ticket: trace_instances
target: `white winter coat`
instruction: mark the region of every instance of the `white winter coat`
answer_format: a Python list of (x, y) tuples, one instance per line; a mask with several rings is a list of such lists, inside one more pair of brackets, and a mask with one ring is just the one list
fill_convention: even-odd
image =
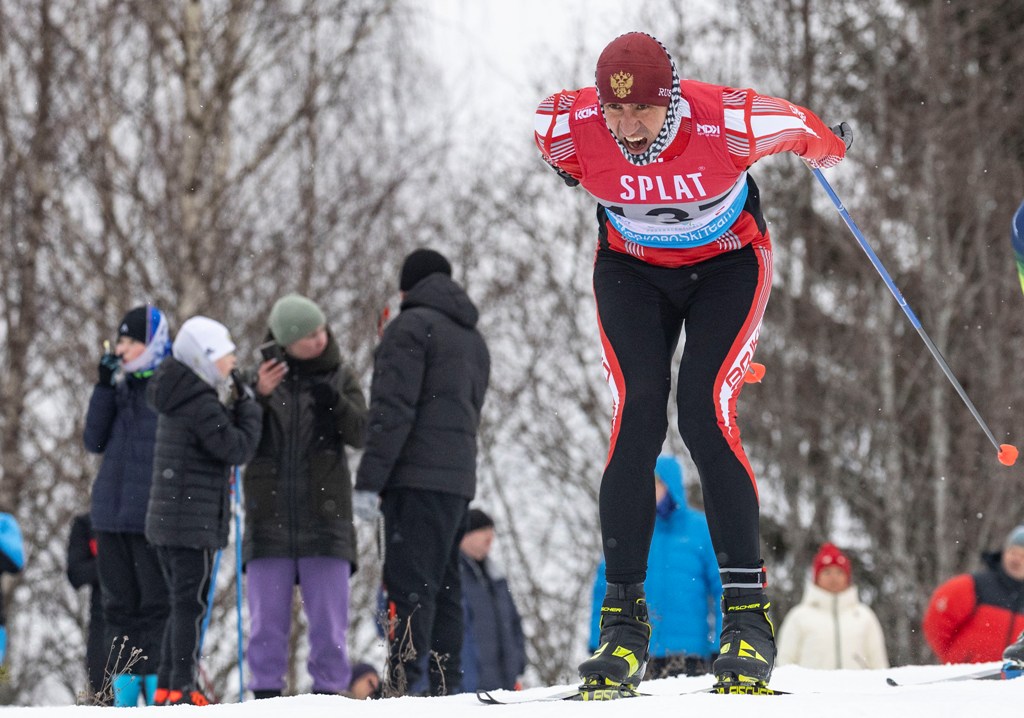
[(839, 594), (828, 592), (814, 584), (809, 584), (801, 602), (786, 615), (778, 632), (777, 664), (793, 664), (816, 669), (881, 669), (889, 666), (882, 628), (874, 612), (857, 598), (856, 587), (852, 585)]

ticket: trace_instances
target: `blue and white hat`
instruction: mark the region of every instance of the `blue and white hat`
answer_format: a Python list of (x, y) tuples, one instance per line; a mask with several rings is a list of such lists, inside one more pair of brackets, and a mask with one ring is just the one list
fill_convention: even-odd
[(169, 324), (167, 319), (159, 309), (151, 304), (133, 308), (127, 313), (119, 326), (119, 336), (127, 336), (146, 343), (146, 348), (137, 358), (123, 364), (124, 373), (131, 374), (151, 372), (170, 354), (171, 346)]

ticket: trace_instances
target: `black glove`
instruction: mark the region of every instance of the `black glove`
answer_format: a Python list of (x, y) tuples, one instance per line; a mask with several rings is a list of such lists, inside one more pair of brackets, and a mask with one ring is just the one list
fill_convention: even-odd
[(338, 403), (340, 396), (336, 388), (330, 383), (325, 381), (316, 383), (311, 387), (311, 391), (314, 401), (315, 406), (319, 409), (333, 409)]
[(106, 352), (102, 356), (99, 362), (98, 369), (98, 385), (107, 386), (113, 386), (115, 383), (115, 377), (121, 366), (120, 357), (110, 352)]
[(576, 187), (581, 183), (576, 179), (566, 172), (558, 168), (554, 168), (555, 172), (559, 175), (566, 185), (570, 187)]
[(837, 125), (830, 128), (833, 133), (843, 141), (847, 150), (852, 146), (854, 137), (852, 127), (847, 122), (843, 121)]
[(237, 370), (231, 370), (231, 378), (233, 382), (235, 393), (235, 401), (237, 403), (249, 400), (255, 398), (255, 393), (252, 387), (245, 382)]

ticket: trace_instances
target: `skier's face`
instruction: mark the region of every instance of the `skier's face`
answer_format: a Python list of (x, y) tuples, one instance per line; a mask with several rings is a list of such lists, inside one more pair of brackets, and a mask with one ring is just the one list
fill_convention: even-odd
[(609, 129), (619, 142), (632, 154), (641, 155), (648, 149), (661, 130), (667, 116), (668, 108), (663, 106), (629, 103), (605, 103), (603, 107), (605, 120)]

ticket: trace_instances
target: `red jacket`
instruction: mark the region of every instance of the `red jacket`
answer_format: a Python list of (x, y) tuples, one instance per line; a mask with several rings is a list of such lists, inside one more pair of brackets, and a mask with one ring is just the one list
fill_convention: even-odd
[(923, 630), (929, 644), (943, 663), (974, 663), (1000, 660), (1004, 649), (1024, 628), (1024, 581), (1016, 581), (1006, 574), (1001, 565), (1001, 553), (985, 555), (990, 569), (972, 574), (958, 575), (940, 585), (933, 594), (924, 617)]

